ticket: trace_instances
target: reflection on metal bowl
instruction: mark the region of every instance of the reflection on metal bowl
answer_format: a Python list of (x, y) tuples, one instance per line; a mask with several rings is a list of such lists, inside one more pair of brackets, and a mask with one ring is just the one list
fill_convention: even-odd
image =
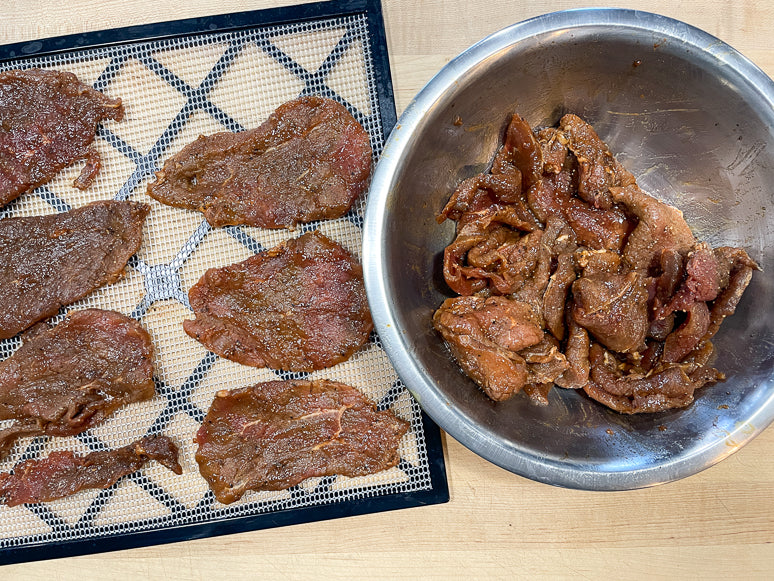
[[(364, 253), (366, 284), (376, 327), (400, 376), (430, 416), (448, 433), (479, 455), (513, 472), (554, 485), (595, 490), (631, 489), (671, 481), (696, 473), (727, 456), (766, 427), (774, 418), (774, 222), (768, 215), (774, 206), (774, 83), (753, 64), (720, 40), (681, 22), (648, 13), (614, 9), (584, 9), (554, 13), (516, 24), (474, 45), (444, 67), (407, 107), (391, 136), (374, 175), (366, 215)], [(590, 400), (581, 392), (553, 388), (548, 407), (533, 406), (522, 395), (501, 403), (492, 402), (460, 371), (430, 323), (434, 311), (446, 297), (440, 268), (443, 249), (454, 238), (454, 223), (437, 224), (435, 217), (459, 182), (485, 169), (499, 144), (510, 113), (519, 112), (532, 126), (555, 124), (563, 113), (572, 112), (589, 121), (644, 190), (681, 209), (697, 236), (713, 245), (743, 246), (764, 270), (756, 273), (735, 315), (727, 320), (715, 340), (718, 356), (714, 365), (727, 374), (727, 381), (703, 388), (689, 408), (632, 416), (621, 415)]]

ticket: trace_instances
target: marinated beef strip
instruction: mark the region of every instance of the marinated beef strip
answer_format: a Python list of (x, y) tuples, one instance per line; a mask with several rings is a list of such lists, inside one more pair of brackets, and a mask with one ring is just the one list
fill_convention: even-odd
[(710, 339), (716, 334), (725, 318), (733, 314), (745, 290), (750, 282), (754, 271), (759, 269), (758, 265), (751, 259), (743, 249), (730, 247), (723, 247), (716, 249), (715, 254), (718, 258), (721, 283), (721, 289), (718, 293), (710, 308), (710, 324), (703, 340), (706, 341)]
[(362, 269), (358, 261), (340, 245), (315, 230), (234, 265), (209, 270), (190, 290), (188, 297), (197, 319), (184, 321), (184, 330), (216, 354), (245, 365), (295, 371), (310, 371), (329, 367), (346, 360), (367, 341), (373, 326), (364, 288)]
[(153, 378), (153, 348), (150, 337), (137, 321), (114, 311), (89, 309), (73, 312), (55, 327), (38, 333), (8, 358), (0, 362), (0, 420), (15, 420), (12, 425), (0, 431), (0, 457), (5, 456), (18, 438), (27, 435), (43, 435), (64, 436), (75, 435), (101, 423), (118, 408), (130, 403), (150, 399), (156, 393)]
[(92, 183), (100, 168), (100, 157), (92, 145), (99, 123), (108, 119), (119, 121), (123, 118), (124, 110), (121, 100), (110, 98), (79, 81), (73, 73), (36, 69), (0, 71), (0, 208), (22, 194), (48, 182), (60, 171), (83, 158), (88, 162), (73, 185), (83, 190)]
[(560, 351), (560, 343), (551, 335), (546, 333), (538, 344), (532, 346), (525, 349), (520, 352), (527, 362), (529, 382), (535, 384), (552, 384), (568, 367), (566, 357)]
[(593, 344), (590, 351), (591, 371), (591, 381), (583, 387), (585, 392), (594, 399), (617, 411), (627, 414), (662, 411), (667, 409), (685, 407), (694, 400), (694, 392), (705, 384), (723, 379), (723, 375), (712, 367), (699, 366), (690, 373), (686, 373), (686, 366), (664, 362), (649, 372), (643, 373), (633, 370), (625, 372), (620, 369), (626, 367), (617, 357), (599, 345)]
[(725, 378), (721, 372), (708, 365), (715, 350), (711, 341), (725, 317), (732, 315), (757, 266), (742, 248), (713, 248), (695, 238), (681, 212), (643, 192), (590, 125), (573, 114), (563, 115), (558, 126), (532, 131), (524, 119), (514, 114), (488, 172), (463, 180), (437, 218), (457, 221), (457, 236), (444, 252), (444, 276), (449, 288), (460, 296), (448, 299), (437, 310), (432, 321), (461, 368), (492, 400), (503, 401), (522, 389), (534, 403), (547, 406), (551, 386), (584, 390), (590, 397), (622, 413), (654, 412), (689, 405), (699, 387)]
[(556, 269), (550, 277), (549, 282), (543, 295), (543, 313), (547, 329), (560, 341), (564, 339), (565, 331), (564, 319), (565, 315), (565, 309), (568, 293), (576, 277), (574, 258), (570, 252), (558, 254)]
[(614, 187), (610, 190), (614, 200), (622, 205), (637, 218), (637, 225), (628, 238), (622, 255), (632, 269), (650, 269), (657, 264), (663, 252), (669, 251), (684, 255), (696, 244), (696, 240), (679, 210), (656, 199), (644, 192), (635, 183), (625, 187)]
[(148, 436), (124, 447), (113, 450), (93, 452), (81, 457), (70, 451), (54, 451), (47, 458), (26, 460), (16, 465), (11, 473), (0, 473), (0, 502), (11, 507), (26, 503), (46, 502), (66, 497), (85, 489), (104, 489), (110, 487), (122, 477), (138, 470), (151, 460), (155, 460), (177, 474), (183, 474), (178, 459), (178, 448), (168, 436)]
[(591, 343), (588, 332), (570, 318), (568, 326), (567, 338), (564, 351), (568, 366), (567, 370), (557, 377), (554, 382), (557, 386), (570, 389), (579, 389), (584, 387), (589, 381), (590, 368), (589, 353)]
[(212, 227), (243, 224), (268, 228), (293, 228), (297, 223), (342, 217), (366, 187), (370, 173), (372, 153), (368, 134), (343, 106), (332, 100), (309, 95), (283, 104), (259, 128), (239, 133), (221, 133), (201, 137), (168, 160), (148, 189), (149, 196), (167, 205), (202, 212)]
[(631, 271), (626, 274), (599, 274), (579, 277), (572, 285), (573, 301), (572, 316), (575, 322), (589, 331), (596, 340), (615, 351), (624, 353), (638, 350), (643, 347), (648, 327), (648, 295), (642, 275), (637, 271)]
[(0, 220), (0, 255), (2, 262), (0, 279), (0, 339), (12, 337), (37, 322), (57, 314), (60, 308), (81, 298), (103, 285), (114, 283), (122, 277), (128, 260), (136, 253), (141, 244), (143, 223), (150, 209), (148, 205), (130, 201), (100, 201), (63, 213), (42, 216), (7, 218)]
[(479, 296), (448, 298), (435, 313), (433, 320), (434, 326), (446, 342), (459, 365), (484, 391), (493, 400), (502, 401), (510, 398), (528, 383), (528, 366), (520, 351), (541, 342), (544, 334), (539, 321), (531, 307), (525, 303), (497, 296), (486, 299)]
[(362, 476), (385, 470), (398, 464), (400, 440), (408, 430), (408, 424), (388, 410), (380, 411), (355, 388), (336, 382), (324, 380), (310, 381), (292, 380), (267, 382), (250, 387), (218, 392), (196, 436), (198, 447), (196, 458), (201, 472), (219, 502), (226, 504), (239, 500), (247, 490), (282, 490), (293, 486), (310, 477), (330, 475)]
[(566, 136), (567, 147), (574, 154), (578, 167), (578, 184), (577, 193), (579, 198), (597, 208), (608, 210), (613, 206), (614, 201), (610, 192), (611, 187), (627, 186), (635, 182), (634, 178), (614, 157), (605, 144), (590, 125), (574, 114), (566, 114), (560, 121), (560, 129)]

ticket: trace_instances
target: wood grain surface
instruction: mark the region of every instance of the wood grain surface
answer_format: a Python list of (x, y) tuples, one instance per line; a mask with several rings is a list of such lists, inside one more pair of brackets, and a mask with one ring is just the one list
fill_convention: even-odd
[[(765, 579), (774, 577), (774, 429), (770, 427), (751, 443), (712, 468), (678, 482), (630, 492), (594, 493), (555, 488), (518, 477), (483, 460), (446, 435), (444, 442), (452, 501), (446, 504), (96, 555), (0, 567), (0, 580), (103, 579), (468, 579), (510, 578), (585, 579)], [(451, 58), (486, 35), (518, 21), (555, 10), (598, 4), (557, 0), (549, 4), (532, 0), (384, 0), (385, 20), (398, 112), (432, 75)], [(0, 44), (80, 32), (283, 5), (299, 2), (219, 0), (5, 0), (0, 18)], [(723, 39), (774, 77), (774, 4), (767, 0), (617, 1), (616, 6), (648, 10), (681, 19)]]

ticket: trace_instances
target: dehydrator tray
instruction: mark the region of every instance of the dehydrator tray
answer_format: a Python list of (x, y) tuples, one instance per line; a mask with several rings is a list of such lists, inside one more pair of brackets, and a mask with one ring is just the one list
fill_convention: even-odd
[[(307, 224), (292, 231), (241, 227), (211, 228), (200, 214), (161, 205), (147, 196), (146, 187), (165, 160), (199, 135), (226, 130), (237, 131), (258, 126), (280, 104), (303, 94), (321, 94), (343, 103), (370, 134), (375, 162), (396, 119), (381, 5), (377, 0), (327, 2), (163, 23), (0, 46), (0, 69), (39, 67), (71, 71), (106, 94), (123, 99), (127, 115), (121, 123), (107, 122), (99, 130), (95, 143), (104, 164), (94, 184), (84, 192), (71, 187), (83, 161), (60, 173), (54, 180), (0, 209), (0, 219), (65, 211), (101, 199), (131, 199), (152, 204), (139, 253), (131, 259), (124, 278), (63, 309), (53, 323), (72, 310), (93, 307), (114, 309), (138, 319), (150, 333), (156, 350), (156, 398), (122, 408), (105, 423), (73, 438), (25, 438), (0, 465), (0, 471), (10, 471), (20, 460), (45, 456), (57, 449), (84, 453), (123, 446), (147, 434), (168, 434), (180, 447), (184, 475), (178, 476), (153, 463), (102, 491), (92, 490), (49, 503), (0, 508), (0, 564), (99, 552), (443, 502), (449, 498), (439, 429), (422, 412), (393, 369), (376, 334), (348, 362), (314, 373), (286, 373), (243, 366), (215, 356), (183, 332), (182, 321), (193, 317), (186, 293), (207, 269), (236, 262), (316, 227), (360, 257), (365, 195), (344, 218)], [(412, 425), (401, 444), (399, 465), (387, 471), (360, 478), (333, 477), (313, 478), (282, 492), (250, 492), (233, 505), (218, 504), (197, 468), (193, 438), (216, 391), (279, 378), (328, 378), (355, 386), (382, 409), (389, 408)], [(19, 338), (0, 341), (0, 360), (8, 357), (20, 346)]]

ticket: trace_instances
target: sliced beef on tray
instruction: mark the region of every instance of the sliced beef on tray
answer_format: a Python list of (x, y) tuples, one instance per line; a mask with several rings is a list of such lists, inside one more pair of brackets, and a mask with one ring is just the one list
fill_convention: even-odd
[(42, 216), (7, 218), (0, 220), (0, 254), (2, 261), (0, 278), (0, 339), (11, 337), (39, 321), (55, 315), (63, 305), (70, 304), (102, 286), (119, 280), (130, 257), (137, 252), (141, 244), (143, 224), (150, 208), (145, 204), (128, 201), (100, 201), (64, 213)]
[(368, 134), (344, 107), (332, 100), (309, 95), (283, 104), (259, 128), (239, 133), (220, 133), (200, 138), (169, 159), (157, 174), (157, 180), (148, 186), (148, 193), (158, 201), (173, 206), (202, 212), (212, 227), (243, 224), (268, 228), (289, 228), (298, 223), (343, 216), (366, 187), (371, 168), (371, 148)]
[(102, 489), (110, 487), (122, 477), (139, 469), (153, 459), (177, 474), (182, 474), (182, 468), (179, 463), (177, 446), (166, 436), (149, 436), (116, 450), (93, 452), (81, 457), (70, 451), (54, 451), (46, 458), (27, 460), (16, 465), (12, 473), (0, 473), (0, 502), (12, 507), (25, 503), (45, 502), (65, 497), (86, 489)]
[(137, 321), (114, 311), (89, 309), (74, 312), (56, 327), (40, 332), (24, 344), (12, 355), (0, 363), (0, 420), (15, 420), (12, 425), (0, 430), (0, 457), (5, 456), (17, 438), (27, 435), (43, 435), (65, 436), (77, 434), (100, 423), (122, 405), (152, 398), (155, 393), (153, 377), (153, 348), (150, 337)]
[(49, 181), (60, 171), (80, 159), (87, 159), (86, 165), (73, 184), (83, 190), (91, 184), (100, 168), (100, 157), (92, 145), (99, 122), (107, 119), (122, 120), (124, 110), (120, 99), (112, 99), (80, 82), (74, 74), (49, 70), (29, 69), (0, 72), (0, 177), (0, 207), (26, 192)]
[(356, 388), (326, 380), (300, 381), (275, 381), (235, 390), (218, 392), (196, 436), (199, 448), (195, 456), (201, 472), (219, 501), (226, 504), (236, 501), (248, 490), (279, 490), (291, 487), (310, 477), (339, 474), (351, 477), (367, 475), (390, 468), (399, 462), (399, 442), (408, 429), (408, 424), (389, 411), (378, 411)]
[(315, 230), (234, 265), (208, 270), (189, 292), (189, 299), (197, 319), (183, 322), (186, 332), (216, 354), (246, 365), (294, 371), (310, 371), (329, 367), (346, 360), (367, 341), (373, 326), (364, 288), (362, 268), (357, 260), (341, 245)]

